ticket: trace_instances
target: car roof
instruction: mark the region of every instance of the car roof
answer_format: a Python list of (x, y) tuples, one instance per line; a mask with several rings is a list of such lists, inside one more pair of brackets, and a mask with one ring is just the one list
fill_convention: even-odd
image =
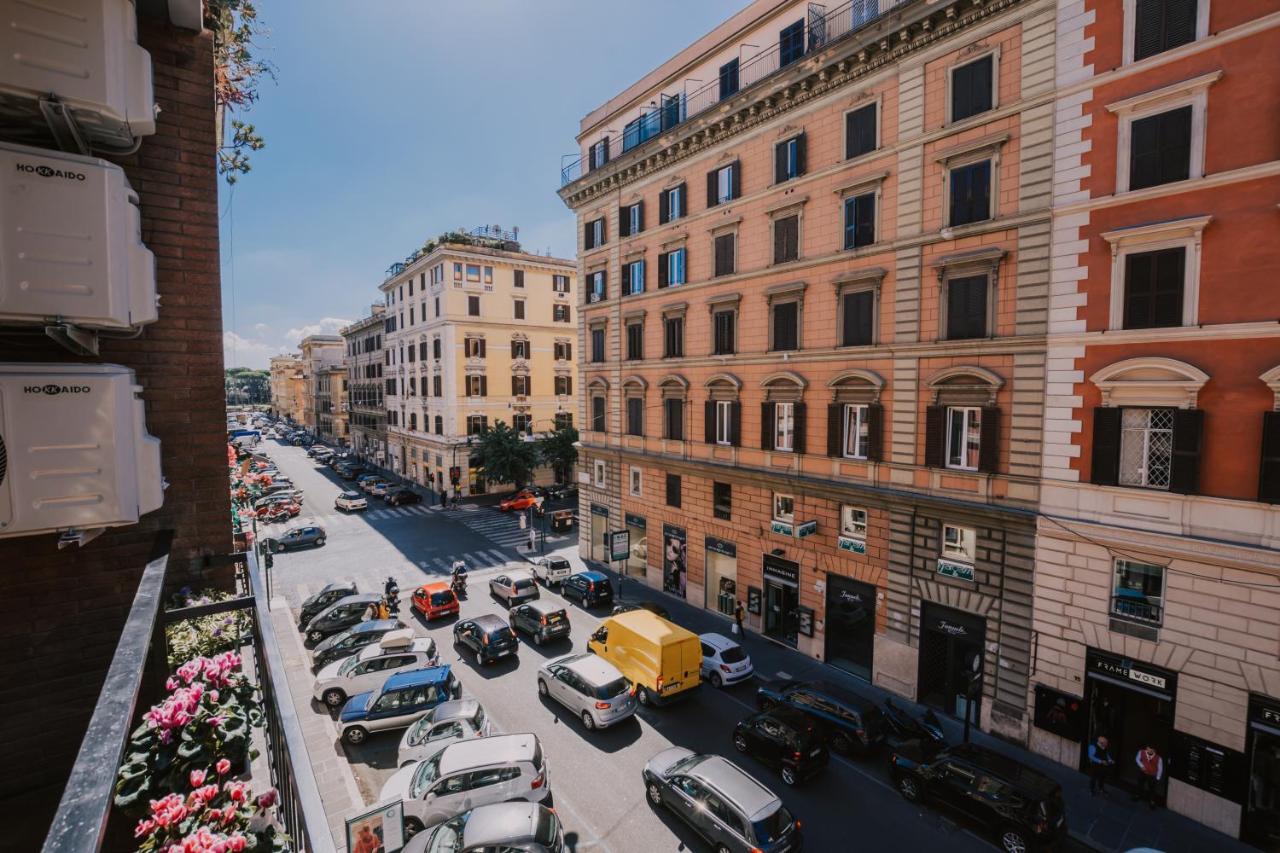
[(479, 846), (491, 847), (524, 841), (534, 836), (539, 821), (541, 806), (537, 803), (518, 801), (481, 806), (471, 811), (464, 826), (462, 842), (467, 849), (475, 849)]
[(356, 585), (353, 581), (341, 581), (337, 582), (331, 582), (325, 585), (320, 592), (322, 593), (336, 591), (342, 589), (355, 589)]
[(434, 710), (432, 717), (433, 722), (441, 722), (449, 720), (466, 719), (474, 718), (480, 710), (480, 702), (473, 698), (463, 698), (465, 699), (450, 700), (440, 704)]
[(533, 580), (533, 575), (528, 569), (510, 569), (505, 572), (506, 576), (514, 580)]
[(348, 490), (341, 492), (340, 496), (346, 498), (359, 498), (363, 497), (357, 492)]
[(563, 612), (565, 608), (556, 602), (551, 600), (538, 598), (528, 601), (519, 606), (526, 606), (538, 612), (543, 614)]
[(876, 703), (870, 699), (852, 691), (825, 681), (817, 680), (813, 681), (793, 681), (784, 686), (784, 690), (803, 688), (826, 696), (860, 711), (877, 708)]
[(669, 635), (680, 639), (697, 638), (695, 634), (667, 619), (662, 617), (648, 609), (642, 608), (631, 610), (608, 617), (609, 621), (642, 634), (643, 636), (656, 638)]
[(442, 665), (441, 666), (429, 667), (396, 674), (387, 679), (384, 685), (383, 691), (408, 687), (415, 687), (441, 683), (447, 681), (450, 675), (450, 665)]
[(699, 639), (705, 644), (719, 651), (723, 651), (740, 645), (729, 638), (717, 633), (706, 633), (699, 635)]
[(583, 654), (573, 660), (569, 661), (564, 665), (593, 685), (603, 685), (624, 676), (614, 665), (594, 654)]
[(593, 581), (602, 581), (607, 580), (607, 576), (599, 571), (589, 570), (579, 573), (580, 576)]
[(371, 593), (357, 593), (340, 598), (330, 606), (330, 609), (339, 607), (343, 605), (361, 603), (368, 604), (375, 603), (381, 599), (381, 596)]
[(531, 733), (497, 735), (452, 743), (442, 751), (439, 766), (439, 774), (445, 775), (468, 768), (515, 761), (531, 761), (538, 746), (537, 736)]
[(974, 744), (961, 744), (949, 748), (939, 755), (938, 760), (950, 757), (958, 758), (987, 771), (1037, 797), (1047, 797), (1053, 794), (1059, 787), (1058, 783), (1030, 766), (991, 750)]
[(796, 731), (808, 732), (816, 729), (814, 722), (808, 715), (796, 708), (786, 705), (778, 704), (765, 711), (759, 712), (752, 717), (768, 717), (773, 718)]
[(471, 619), (478, 627), (488, 631), (509, 627), (506, 621), (494, 614), (485, 614)]
[(391, 619), (384, 620), (370, 620), (359, 623), (352, 628), (353, 633), (384, 633), (396, 630), (401, 628), (399, 620)]
[(754, 821), (776, 810), (781, 804), (781, 800), (771, 791), (735, 764), (718, 755), (708, 755), (689, 771), (689, 775), (699, 779), (717, 790), (745, 813), (750, 821)]
[(420, 588), (421, 591), (430, 592), (446, 591), (450, 588), (448, 583), (442, 582), (433, 582), (431, 583), (423, 584)]

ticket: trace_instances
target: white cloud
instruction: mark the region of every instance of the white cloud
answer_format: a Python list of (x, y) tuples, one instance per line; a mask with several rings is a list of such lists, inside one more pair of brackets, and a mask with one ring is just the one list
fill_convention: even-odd
[(271, 332), (271, 328), (268, 324), (262, 323), (256, 323), (253, 327), (254, 332), (261, 336), (267, 335)]
[(297, 342), (310, 335), (323, 334), (334, 334), (340, 329), (351, 324), (352, 320), (332, 317), (325, 317), (317, 322), (290, 329), (285, 333), (284, 338), (292, 346), (296, 346)]
[(258, 369), (266, 369), (269, 365), (269, 358), (282, 352), (282, 348), (262, 340), (246, 338), (232, 331), (223, 331), (224, 362), (227, 367), (248, 367)]

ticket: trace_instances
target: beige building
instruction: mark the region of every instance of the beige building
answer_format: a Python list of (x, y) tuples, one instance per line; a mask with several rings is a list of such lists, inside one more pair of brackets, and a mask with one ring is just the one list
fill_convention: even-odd
[(316, 402), (317, 432), (321, 439), (333, 443), (342, 444), (349, 443), (348, 401), (348, 374), (344, 363), (323, 367), (317, 374), (316, 387)]
[(463, 496), (491, 490), (468, 449), (469, 439), (500, 420), (532, 436), (553, 430), (558, 422), (573, 424), (575, 367), (576, 276), (573, 261), (523, 253), (514, 233), (483, 227), (469, 233), (448, 233), (390, 269), (381, 289), (386, 301), (384, 360), (387, 419), (387, 467), (413, 481), (437, 490), (452, 489), (450, 471), (457, 468), (457, 489)]
[(582, 351), (581, 555), (602, 562), (606, 530), (631, 533), (627, 573), (727, 617), (743, 601), (749, 628), (840, 669), (1022, 743), (1028, 738), (1032, 601), (1048, 297), (1055, 9), (1052, 0), (926, 0), (822, 7), (792, 0), (757, 0), (583, 118), (577, 137), (583, 159), (565, 169), (560, 196), (579, 218)]
[(299, 345), (301, 353), (300, 358), (302, 365), (302, 397), (301, 416), (298, 420), (300, 424), (313, 433), (320, 433), (319, 410), (318, 403), (320, 378), (326, 369), (336, 366), (341, 366), (345, 344), (343, 337), (332, 335), (312, 335), (303, 339)]
[(271, 357), (270, 362), (269, 386), (272, 412), (278, 416), (287, 418), (299, 423), (302, 417), (303, 397), (303, 379), (301, 358), (296, 354)]
[(348, 377), (347, 401), (350, 430), (350, 443), (354, 452), (361, 458), (383, 466), (386, 461), (386, 410), (384, 396), (385, 353), (383, 343), (387, 307), (380, 303), (372, 305), (370, 315), (342, 329), (340, 333), (346, 341), (346, 353), (344, 361)]

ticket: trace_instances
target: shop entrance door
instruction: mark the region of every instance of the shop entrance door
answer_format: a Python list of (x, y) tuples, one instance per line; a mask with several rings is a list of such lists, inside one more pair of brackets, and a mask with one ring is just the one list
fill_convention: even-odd
[(1249, 786), (1243, 822), (1243, 838), (1263, 850), (1280, 850), (1280, 702), (1261, 696), (1250, 696), (1249, 725), (1247, 752), (1249, 764)]
[(799, 564), (771, 554), (766, 554), (763, 559), (764, 601), (764, 635), (793, 647), (797, 646), (799, 597), (798, 593), (799, 577)]
[[(1168, 762), (1171, 755), (1176, 674), (1153, 666), (1090, 649), (1086, 661), (1089, 733), (1081, 749), (1081, 770), (1088, 771), (1088, 747), (1100, 736), (1106, 736), (1115, 765), (1110, 780), (1122, 788), (1136, 790), (1139, 771), (1134, 760), (1138, 750), (1148, 741)], [(1160, 796), (1166, 783), (1162, 779)]]
[(593, 505), (590, 526), (590, 559), (602, 562), (608, 562), (608, 556), (605, 552), (605, 537), (608, 527), (608, 516), (597, 511), (604, 508)]
[[(935, 604), (924, 604), (919, 641), (918, 693), (920, 702), (963, 719), (968, 705), (967, 692), (975, 659), (981, 655), (985, 634), (985, 619), (972, 614)], [(970, 719), (975, 722), (980, 720), (981, 691), (975, 697)]]
[(825, 634), (826, 639), (825, 658), (827, 663), (866, 680), (871, 680), (875, 630), (876, 590), (874, 586), (858, 582), (842, 576), (829, 574), (827, 580)]

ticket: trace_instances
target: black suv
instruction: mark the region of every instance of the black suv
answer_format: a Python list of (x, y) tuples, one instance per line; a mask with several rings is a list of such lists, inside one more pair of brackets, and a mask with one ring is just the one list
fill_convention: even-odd
[(815, 721), (823, 732), (830, 747), (840, 754), (865, 756), (874, 750), (884, 739), (884, 714), (872, 700), (822, 681), (804, 682), (792, 680), (761, 686), (757, 693), (757, 706), (764, 711), (779, 706), (790, 706), (802, 712)]
[(611, 581), (605, 574), (595, 571), (585, 571), (571, 576), (562, 582), (561, 593), (564, 598), (572, 600), (576, 599), (586, 608), (613, 604), (613, 591)]
[(971, 744), (960, 745), (946, 749), (930, 760), (909, 744), (904, 744), (890, 756), (890, 773), (901, 794), (910, 801), (929, 801), (937, 807), (974, 824), (995, 836), (999, 847), (1010, 853), (1053, 848), (1067, 830), (1061, 787), (1056, 782), (1028, 766), (987, 749)]
[(484, 664), (498, 660), (503, 657), (516, 654), (519, 643), (517, 636), (508, 624), (496, 615), (485, 615), (472, 619), (468, 619), (456, 623), (453, 629), (454, 646), (461, 645), (472, 650), (479, 664)]
[(815, 776), (827, 766), (829, 755), (816, 724), (807, 716), (794, 708), (779, 706), (771, 710), (759, 712), (737, 723), (733, 737), (734, 746), (739, 752), (750, 755), (765, 764), (779, 769), (783, 782), (792, 787)]

